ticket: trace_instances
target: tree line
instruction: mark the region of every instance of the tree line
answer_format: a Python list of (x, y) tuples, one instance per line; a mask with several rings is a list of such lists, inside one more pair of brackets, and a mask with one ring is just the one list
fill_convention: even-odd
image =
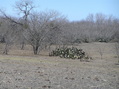
[(26, 44), (31, 45), (33, 49), (34, 54), (39, 54), (39, 52), (43, 49), (48, 46), (55, 45), (72, 45), (76, 43), (86, 42), (84, 43), (93, 42), (115, 42), (119, 41), (119, 19), (116, 18), (112, 16), (107, 16), (101, 13), (97, 13), (96, 15), (90, 14), (88, 15), (86, 19), (79, 21), (70, 21), (63, 15), (56, 11), (51, 10), (51, 11), (34, 12), (35, 7), (33, 4), (33, 2), (28, 0), (24, 0), (26, 1), (20, 1), (16, 2), (15, 7), (15, 8), (19, 14), (19, 17), (10, 16), (7, 14), (2, 10), (0, 10), (1, 14), (0, 15), (0, 43), (3, 43), (5, 46), (3, 54), (8, 54), (9, 48), (12, 44), (20, 44), (21, 46), (21, 50), (23, 50), (25, 45)]

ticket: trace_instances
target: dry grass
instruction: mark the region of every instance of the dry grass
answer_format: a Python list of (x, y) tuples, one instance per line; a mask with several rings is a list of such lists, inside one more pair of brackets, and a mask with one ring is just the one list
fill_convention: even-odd
[[(103, 65), (107, 65), (108, 67), (113, 65), (113, 64), (117, 63), (118, 59), (117, 59), (114, 47), (115, 44), (113, 43), (85, 43), (77, 45), (74, 47), (81, 48), (89, 55), (89, 56), (93, 58), (92, 62), (88, 63), (86, 63), (86, 65), (87, 66), (93, 66), (103, 68), (102, 64)], [(75, 65), (75, 64), (79, 65), (78, 62), (76, 62), (80, 60), (75, 60), (61, 59), (58, 57), (50, 57), (48, 56), (49, 52), (49, 50), (40, 51), (42, 52), (38, 55), (34, 55), (32, 49), (32, 47), (27, 45), (26, 45), (24, 50), (21, 50), (19, 45), (16, 46), (12, 46), (9, 52), (9, 55), (2, 55), (2, 52), (1, 52), (0, 57), (0, 59), (6, 59), (17, 60), (28, 61), (35, 62), (39, 62), (39, 60), (43, 62), (43, 61), (46, 62), (46, 61), (55, 62), (55, 61), (62, 62), (66, 64)], [(102, 59), (103, 57), (102, 61), (100, 55), (99, 51), (99, 47), (104, 50), (103, 51), (102, 50), (103, 56)], [(0, 49), (4, 50), (2, 48), (3, 46), (4, 45), (0, 45)], [(56, 46), (52, 46), (51, 49), (54, 49), (55, 47)], [(81, 65), (82, 64), (84, 64), (84, 65), (81, 66), (84, 66), (85, 65), (85, 63), (83, 63), (79, 64)], [(76, 63), (71, 63), (74, 62)], [(73, 62), (70, 62), (71, 61)]]
[[(82, 43), (84, 44), (79, 44), (77, 47), (84, 49), (87, 53), (87, 54), (93, 58), (93, 60), (89, 62), (80, 62), (79, 60), (63, 59), (62, 59), (58, 57), (49, 57), (48, 55), (48, 51), (46, 50), (41, 52), (40, 55), (33, 55), (32, 49), (30, 46), (26, 46), (24, 50), (20, 50), (19, 46), (15, 47), (17, 46), (12, 47), (12, 50), (10, 50), (9, 55), (4, 55), (0, 54), (0, 89), (119, 89), (119, 65), (115, 65), (116, 62), (117, 64), (117, 60), (114, 48), (114, 43), (87, 43), (89, 44)], [(101, 47), (103, 50), (103, 56), (101, 61), (100, 55), (98, 51), (98, 47)], [(51, 49), (55, 48), (55, 46), (52, 46)]]

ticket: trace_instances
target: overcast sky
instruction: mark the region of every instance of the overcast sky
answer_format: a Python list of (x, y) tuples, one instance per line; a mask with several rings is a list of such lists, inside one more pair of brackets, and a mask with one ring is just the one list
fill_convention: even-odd
[[(71, 21), (75, 21), (84, 19), (90, 14), (102, 13), (106, 15), (112, 15), (117, 18), (119, 18), (119, 0), (31, 0), (33, 1), (35, 6), (37, 7), (37, 11), (50, 10), (55, 10), (61, 13), (66, 16), (67, 16), (67, 18)], [(13, 6), (14, 6), (16, 1), (20, 1), (18, 0), (1, 0), (0, 4), (0, 8), (4, 10), (9, 14), (11, 15), (15, 15), (16, 14)]]

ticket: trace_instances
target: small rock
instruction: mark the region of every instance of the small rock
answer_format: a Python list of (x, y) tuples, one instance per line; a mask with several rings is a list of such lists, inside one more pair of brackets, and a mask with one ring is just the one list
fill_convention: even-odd
[(68, 77), (65, 77), (65, 79), (68, 79)]
[(46, 85), (42, 86), (42, 88), (51, 88), (51, 86), (47, 86)]
[(75, 78), (71, 78), (65, 77), (65, 79), (75, 80)]
[(45, 85), (43, 86), (41, 87), (43, 88), (47, 88), (47, 86)]
[(91, 79), (91, 77), (89, 75), (87, 78)]
[(94, 80), (99, 81), (100, 81), (98, 77), (95, 77)]
[(49, 88), (51, 88), (51, 86), (46, 86)]

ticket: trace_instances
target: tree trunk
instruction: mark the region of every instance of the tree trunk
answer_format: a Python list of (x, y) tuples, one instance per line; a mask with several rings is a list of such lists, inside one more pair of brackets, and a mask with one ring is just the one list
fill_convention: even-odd
[(38, 53), (39, 46), (35, 46), (37, 47), (33, 46), (33, 50), (35, 55), (39, 54)]
[(9, 46), (6, 42), (5, 47), (3, 54), (6, 54), (7, 55), (9, 50)]
[(22, 42), (21, 46), (21, 50), (24, 50), (25, 44), (25, 42)]

